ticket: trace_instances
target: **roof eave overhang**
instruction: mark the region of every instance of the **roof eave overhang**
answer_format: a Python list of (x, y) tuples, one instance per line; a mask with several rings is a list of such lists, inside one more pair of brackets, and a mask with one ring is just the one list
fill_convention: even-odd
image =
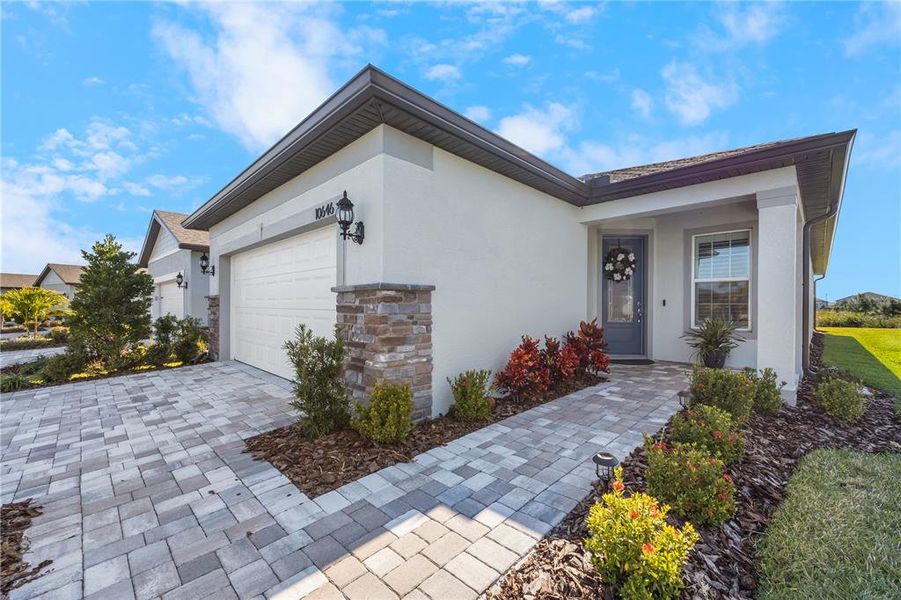
[[(413, 117), (427, 127), (431, 127), (541, 180), (546, 184), (548, 193), (576, 205), (584, 204), (589, 189), (586, 183), (562, 171), (488, 130), (447, 108), (374, 67), (368, 66), (330, 97), (316, 110), (184, 221), (184, 227), (204, 230), (256, 199), (242, 194), (359, 110), (371, 105), (382, 115), (382, 109), (388, 107)], [(388, 123), (382, 116), (382, 123)]]

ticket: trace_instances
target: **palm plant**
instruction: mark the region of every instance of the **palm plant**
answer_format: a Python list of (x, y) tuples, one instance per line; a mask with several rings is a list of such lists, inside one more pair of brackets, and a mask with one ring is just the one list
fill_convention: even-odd
[(685, 332), (681, 337), (686, 340), (688, 345), (694, 349), (694, 356), (710, 368), (722, 368), (729, 353), (743, 340), (735, 335), (739, 325), (733, 322), (721, 319), (707, 318), (696, 329)]

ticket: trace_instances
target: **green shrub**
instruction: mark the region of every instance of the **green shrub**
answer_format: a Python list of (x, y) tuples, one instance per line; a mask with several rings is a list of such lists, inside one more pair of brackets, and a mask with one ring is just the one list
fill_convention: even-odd
[(645, 445), (649, 461), (646, 473), (648, 492), (659, 499), (668, 503), (683, 517), (697, 524), (717, 524), (728, 520), (735, 512), (734, 496), (735, 487), (730, 476), (725, 474), (723, 461), (712, 456), (706, 451), (691, 445), (675, 444), (671, 448), (661, 442), (653, 444), (648, 440)]
[(400, 443), (407, 439), (412, 431), (413, 396), (409, 384), (391, 384), (384, 382), (378, 382), (372, 392), (369, 403), (365, 405), (357, 402), (356, 409), (356, 414), (351, 423), (352, 427), (362, 435), (376, 442), (383, 443)]
[(786, 385), (784, 381), (777, 384), (777, 374), (772, 368), (766, 368), (759, 372), (752, 369), (746, 369), (745, 371), (754, 384), (754, 390), (753, 409), (755, 412), (772, 414), (778, 412), (782, 405), (781, 389)]
[(681, 531), (665, 521), (669, 507), (658, 503), (653, 497), (639, 492), (627, 497), (623, 495), (622, 468), (617, 468), (611, 491), (603, 495), (602, 500), (591, 507), (585, 524), (591, 534), (584, 544), (591, 554), (591, 562), (604, 580), (614, 588), (620, 597), (629, 599), (676, 598), (683, 586), (681, 571), (690, 551), (699, 538), (691, 523), (686, 523)]
[(901, 315), (897, 315), (889, 316), (881, 314), (870, 314), (841, 310), (821, 310), (816, 311), (816, 326), (821, 327), (844, 327), (867, 328), (901, 328)]
[(671, 425), (672, 442), (692, 444), (707, 451), (727, 463), (732, 463), (741, 458), (744, 450), (744, 441), (737, 429), (730, 414), (716, 407), (698, 404), (674, 416)]
[(178, 326), (175, 335), (173, 349), (176, 360), (186, 364), (194, 363), (200, 356), (206, 352), (207, 348), (206, 330), (198, 319), (190, 316), (178, 321)]
[(64, 353), (48, 357), (41, 371), (44, 377), (51, 383), (60, 383), (67, 382), (73, 374), (80, 372), (87, 366), (89, 359), (85, 351), (77, 346), (69, 346)]
[(69, 335), (69, 328), (65, 326), (55, 326), (50, 328), (49, 333), (50, 339), (55, 343), (62, 344), (68, 341)]
[(68, 321), (71, 339), (86, 349), (90, 355), (100, 357), (112, 370), (128, 366), (130, 348), (140, 343), (150, 335), (150, 321), (149, 312), (154, 285), (151, 277), (140, 269), (134, 260), (136, 253), (125, 251), (112, 235), (107, 235), (104, 239), (95, 243), (89, 251), (81, 251), (86, 265), (82, 272), (77, 294), (70, 304), (72, 314)]
[(171, 360), (174, 350), (174, 338), (179, 322), (175, 316), (168, 314), (158, 318), (154, 323), (153, 327), (152, 342), (147, 350), (146, 361), (149, 364), (160, 366)]
[(726, 369), (714, 369), (694, 367), (690, 390), (693, 396), (693, 402), (717, 407), (730, 413), (734, 421), (739, 424), (745, 423), (752, 411), (755, 395), (755, 385), (747, 373), (734, 371)]
[(452, 409), (452, 414), (454, 418), (465, 421), (480, 421), (485, 420), (490, 416), (491, 404), (489, 396), (490, 390), (489, 380), (492, 372), (488, 370), (468, 370), (458, 375), (454, 380), (447, 379), (452, 391), (454, 402)]
[(815, 390), (815, 396), (818, 402), (829, 415), (846, 422), (852, 423), (858, 420), (864, 413), (866, 409), (865, 398), (860, 394), (858, 384), (835, 378), (820, 381)]
[(348, 423), (349, 415), (346, 385), (343, 376), (344, 345), (340, 338), (329, 339), (316, 336), (303, 324), (297, 327), (295, 340), (288, 340), (284, 346), (295, 371), (294, 393), (297, 398), (291, 405), (304, 415), (297, 425), (305, 437), (314, 439), (342, 428)]
[(27, 386), (27, 377), (21, 374), (17, 373), (16, 374), (4, 375), (0, 376), (0, 392), (9, 393), (17, 391)]

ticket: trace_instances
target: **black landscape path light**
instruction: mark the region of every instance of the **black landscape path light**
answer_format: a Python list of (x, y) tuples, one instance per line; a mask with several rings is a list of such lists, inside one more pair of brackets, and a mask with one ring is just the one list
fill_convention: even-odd
[(345, 190), (343, 196), (337, 203), (337, 221), (340, 228), (342, 238), (346, 240), (350, 239), (358, 244), (362, 244), (364, 237), (364, 226), (362, 222), (357, 222), (354, 232), (349, 232), (350, 227), (354, 224), (354, 215), (353, 204), (348, 197)]
[(215, 275), (215, 266), (211, 266), (208, 255), (204, 252), (200, 258), (200, 263), (201, 273), (206, 275), (213, 276)]
[(599, 479), (603, 480), (606, 486), (608, 485), (613, 476), (614, 468), (619, 464), (619, 460), (612, 454), (607, 452), (599, 452), (592, 458), (596, 466), (596, 473)]

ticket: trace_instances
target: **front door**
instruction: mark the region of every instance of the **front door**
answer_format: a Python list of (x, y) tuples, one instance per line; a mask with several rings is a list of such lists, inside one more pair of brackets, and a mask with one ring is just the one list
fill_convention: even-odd
[[(609, 353), (613, 355), (630, 355), (643, 356), (645, 352), (645, 320), (643, 312), (645, 308), (645, 272), (646, 236), (605, 236), (603, 238), (600, 266), (601, 293), (600, 298), (602, 322)], [(635, 270), (630, 274), (621, 272), (621, 277), (618, 281), (612, 274), (620, 269), (608, 270), (604, 268), (609, 259), (615, 262), (619, 254), (624, 254), (624, 260), (629, 262), (630, 254), (634, 255)]]

